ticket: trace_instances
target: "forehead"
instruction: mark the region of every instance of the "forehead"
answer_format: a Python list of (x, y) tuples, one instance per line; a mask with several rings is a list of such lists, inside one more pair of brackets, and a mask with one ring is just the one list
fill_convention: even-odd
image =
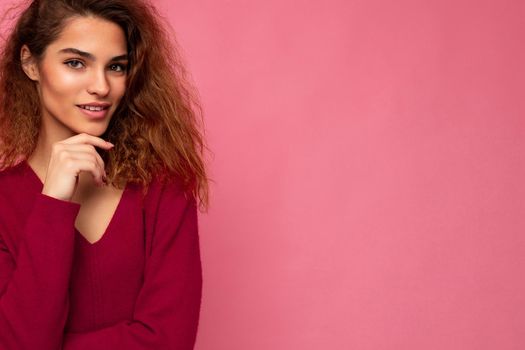
[(70, 47), (92, 53), (95, 57), (103, 59), (127, 53), (127, 46), (124, 32), (118, 24), (98, 17), (88, 16), (81, 17), (74, 17), (66, 21), (66, 24), (56, 40), (49, 45), (46, 51), (51, 54), (57, 54), (61, 49)]

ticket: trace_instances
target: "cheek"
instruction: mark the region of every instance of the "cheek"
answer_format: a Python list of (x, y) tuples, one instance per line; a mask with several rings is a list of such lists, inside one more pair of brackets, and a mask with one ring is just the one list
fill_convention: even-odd
[(40, 86), (42, 103), (43, 103), (45, 107), (53, 111), (57, 111), (71, 106), (74, 102), (74, 97), (77, 93), (78, 89), (81, 84), (80, 79), (74, 74), (69, 73), (56, 69), (47, 69), (41, 72), (40, 79)]
[(111, 87), (111, 92), (114, 98), (120, 100), (124, 95), (126, 91), (126, 79), (124, 78), (114, 79), (112, 86)]

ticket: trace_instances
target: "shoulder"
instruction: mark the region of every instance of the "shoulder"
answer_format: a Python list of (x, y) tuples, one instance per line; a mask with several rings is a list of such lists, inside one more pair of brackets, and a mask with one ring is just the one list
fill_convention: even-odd
[(11, 196), (17, 192), (22, 182), (24, 177), (24, 173), (20, 163), (16, 164), (16, 165), (0, 170), (0, 198), (7, 196)]
[[(31, 189), (24, 180), (25, 178), (25, 174), (19, 163), (14, 166), (0, 170), (0, 227), (9, 227), (8, 222), (12, 222), (13, 218), (17, 218), (26, 217), (29, 208), (28, 201), (31, 200), (28, 195), (31, 193)], [(1, 228), (0, 231), (4, 231)]]
[(154, 176), (149, 186), (146, 194), (144, 198), (144, 206), (146, 210), (150, 210), (155, 212), (159, 210), (165, 209), (169, 210), (172, 209), (176, 210), (185, 208), (188, 204), (195, 201), (192, 194), (187, 189), (184, 185), (184, 183), (180, 177), (173, 176), (169, 178), (160, 176)]
[(183, 182), (179, 179), (175, 178), (163, 181), (156, 177), (151, 182), (143, 202), (144, 220), (147, 236), (152, 237), (165, 237), (162, 239), (170, 239), (176, 236), (174, 233), (178, 231), (178, 227), (185, 221), (197, 222), (196, 204), (194, 198), (184, 190)]
[(11, 178), (17, 175), (22, 174), (22, 163), (24, 162), (20, 162), (16, 164), (9, 167), (4, 168), (0, 168), (0, 180)]

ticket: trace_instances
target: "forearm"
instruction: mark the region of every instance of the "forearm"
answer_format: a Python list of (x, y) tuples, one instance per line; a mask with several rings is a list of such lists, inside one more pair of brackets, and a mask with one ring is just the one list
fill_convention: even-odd
[[(74, 220), (80, 206), (76, 204), (59, 200), (40, 194), (35, 201), (33, 208), (21, 233), (17, 252), (2, 252), (2, 269), (14, 268), (9, 274), (1, 274), (10, 278), (1, 281), (0, 310), (0, 348), (11, 349), (44, 349), (56, 350), (61, 346), (63, 330), (68, 314), (68, 290), (74, 250)], [(8, 262), (8, 258), (13, 259), (13, 263)]]

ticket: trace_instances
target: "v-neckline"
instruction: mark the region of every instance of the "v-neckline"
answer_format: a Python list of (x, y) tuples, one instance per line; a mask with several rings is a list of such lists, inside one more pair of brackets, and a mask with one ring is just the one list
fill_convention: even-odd
[[(107, 226), (102, 235), (97, 241), (93, 242), (88, 241), (86, 237), (74, 226), (73, 227), (75, 232), (79, 237), (81, 242), (86, 245), (91, 247), (100, 245), (100, 242), (103, 241), (109, 232), (117, 218), (120, 214), (121, 208), (126, 197), (129, 187), (127, 182), (125, 187), (113, 214)], [(29, 173), (31, 173), (33, 178), (40, 184), (41, 188), (43, 188), (43, 183), (36, 173), (29, 164), (26, 159), (22, 161)]]
[(116, 208), (109, 222), (102, 235), (99, 239), (92, 243), (88, 241), (86, 237), (74, 226), (75, 231), (80, 237), (81, 242), (89, 246), (101, 245), (99, 244), (105, 239), (107, 240), (106, 236), (111, 232), (111, 229), (120, 214), (123, 203), (126, 198), (126, 195), (128, 191), (128, 185), (127, 183), (122, 193)]

